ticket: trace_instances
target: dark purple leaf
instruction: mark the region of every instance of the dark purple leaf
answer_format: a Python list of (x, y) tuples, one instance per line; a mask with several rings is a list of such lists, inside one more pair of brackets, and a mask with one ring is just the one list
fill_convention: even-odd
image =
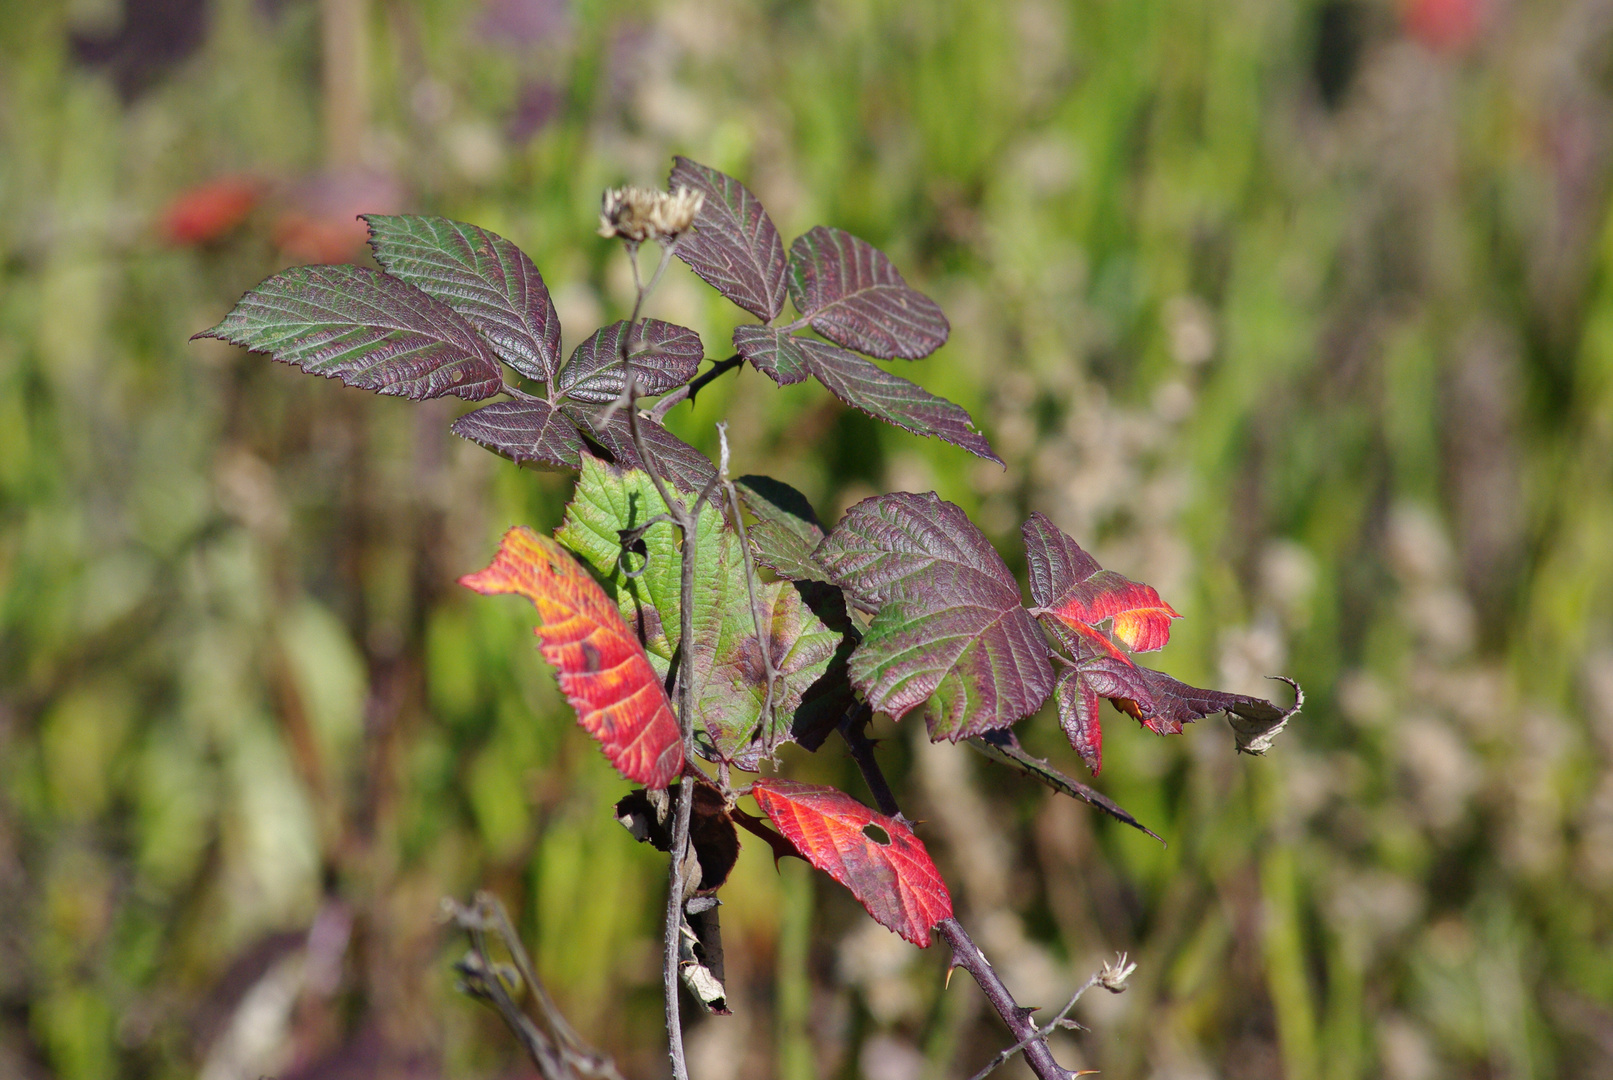
[(1022, 532), (1027, 558), (1028, 580), (1034, 605), (1053, 609), (1073, 586), (1101, 570), (1100, 563), (1038, 511), (1022, 525)]
[[(703, 491), (716, 476), (716, 470), (708, 458), (649, 418), (641, 416), (639, 422), (641, 436), (667, 481), (683, 491), (697, 493)], [(602, 423), (594, 412), (574, 405), (563, 407), (567, 415), (619, 465), (625, 468), (642, 468), (632, 441), (626, 410), (618, 409), (608, 421)]]
[[(704, 356), (703, 344), (694, 330), (649, 318), (641, 323), (630, 348), (628, 358), (639, 381), (640, 393), (652, 396), (664, 393), (687, 382), (695, 373)], [(622, 338), (629, 324), (619, 321), (597, 331), (578, 346), (558, 376), (557, 389), (566, 396), (581, 401), (602, 404), (614, 401), (625, 387), (625, 371), (621, 358)]]
[(546, 382), (552, 379), (560, 359), (561, 327), (552, 301), (536, 265), (511, 242), (479, 227), (437, 217), (370, 215), (363, 215), (370, 229), (370, 243), (376, 258), (389, 275), (410, 282), (460, 313), (486, 338), (500, 358), (526, 377)]
[(733, 342), (737, 353), (782, 386), (801, 382), (811, 373), (802, 344), (805, 340), (771, 327), (746, 324), (737, 327), (733, 334)]
[(1102, 698), (1117, 701), (1117, 708), (1133, 708), (1138, 718), (1153, 718), (1154, 702), (1142, 671), (1127, 659), (1109, 656), (1098, 656), (1084, 660), (1081, 667), (1065, 671), (1060, 677), (1055, 696), (1060, 722), (1072, 744), (1094, 775), (1100, 771), (1102, 735), (1099, 711)]
[(830, 577), (812, 554), (825, 537), (814, 510), (804, 496), (789, 485), (765, 476), (746, 476), (738, 479), (736, 485), (746, 506), (757, 519), (746, 529), (756, 559), (782, 577), (797, 581), (808, 580), (829, 583)]
[(218, 325), (195, 336), (217, 338), (356, 387), (417, 400), (452, 394), (468, 400), (481, 400), (501, 391), (501, 370), (491, 350), (461, 315), (411, 284), (374, 271), (343, 264), (296, 267), (275, 275), (248, 292)]
[[(1269, 748), (1270, 737), (1302, 706), (1303, 698), (1297, 685), (1286, 679), (1296, 690), (1297, 699), (1295, 707), (1285, 710), (1266, 699), (1193, 687), (1156, 670), (1138, 667), (1138, 671), (1152, 699), (1153, 713), (1149, 715), (1144, 704), (1121, 696), (1114, 699), (1116, 706), (1143, 722), (1150, 729), (1161, 734), (1176, 734), (1182, 731), (1183, 725), (1221, 711), (1244, 722), (1241, 729), (1239, 723), (1234, 723), (1240, 750), (1258, 754)], [(1265, 741), (1256, 750), (1247, 745), (1263, 737)]]
[(932, 436), (961, 447), (982, 458), (1003, 464), (985, 439), (973, 430), (972, 420), (966, 411), (949, 401), (929, 393), (910, 381), (891, 374), (870, 361), (841, 349), (808, 339), (796, 338), (795, 342), (805, 354), (812, 374), (841, 401), (874, 417), (921, 436)]
[(736, 304), (768, 322), (781, 312), (785, 295), (786, 262), (781, 238), (758, 199), (734, 178), (678, 155), (669, 180), (669, 191), (682, 186), (703, 192), (706, 198), (696, 221), (696, 231), (681, 238), (674, 252), (703, 279)]
[(796, 307), (818, 333), (836, 343), (879, 358), (918, 359), (929, 355), (946, 342), (950, 324), (934, 301), (908, 286), (886, 256), (870, 244), (844, 231), (819, 225), (793, 242), (789, 264), (789, 292)]
[(1060, 792), (1086, 802), (1104, 812), (1162, 842), (1162, 838), (1138, 822), (1133, 816), (1103, 794), (1055, 769), (1046, 761), (1031, 755), (1022, 748), (1014, 732), (1000, 729), (969, 740), (969, 744), (991, 759), (1010, 766)]
[(898, 493), (867, 499), (853, 507), (817, 551), (816, 557), (857, 605), (877, 612), (849, 665), (852, 681), (872, 707), (898, 718), (921, 705), (932, 739), (959, 739), (1008, 726), (1039, 708), (1055, 682), (1045, 643), (1033, 617), (1022, 608), (1017, 584), (1000, 557), (960, 508), (931, 494)]
[(527, 461), (563, 468), (579, 468), (582, 439), (573, 423), (545, 401), (498, 401), (460, 417), (450, 428), (454, 433), (520, 463)]

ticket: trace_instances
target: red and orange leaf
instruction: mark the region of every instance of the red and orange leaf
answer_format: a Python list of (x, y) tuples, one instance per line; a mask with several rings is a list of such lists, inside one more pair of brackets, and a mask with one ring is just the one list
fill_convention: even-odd
[(642, 649), (613, 602), (588, 573), (559, 543), (522, 526), (507, 531), (493, 562), (484, 570), (461, 578), (459, 583), (485, 595), (515, 593), (531, 599), (542, 621), (537, 629), (544, 658), (559, 670), (558, 681), (580, 724), (596, 738), (611, 764), (627, 778), (652, 788), (665, 788), (681, 771), (684, 763), (678, 725), (662, 685)]
[(767, 817), (807, 860), (848, 888), (875, 920), (921, 948), (930, 945), (932, 927), (953, 915), (949, 891), (922, 843), (905, 823), (872, 810), (834, 788), (772, 779), (755, 782), (751, 793)]
[(1114, 571), (1105, 570), (1072, 539), (1043, 515), (1037, 512), (1022, 527), (1028, 561), (1033, 598), (1038, 607), (1081, 632), (1106, 619), (1111, 619), (1114, 636), (1135, 652), (1160, 650), (1168, 643), (1171, 620), (1180, 617), (1151, 586), (1135, 582)]

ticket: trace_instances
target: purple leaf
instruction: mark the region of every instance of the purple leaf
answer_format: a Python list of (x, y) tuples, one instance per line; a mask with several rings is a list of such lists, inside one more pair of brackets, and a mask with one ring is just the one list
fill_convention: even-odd
[(561, 328), (552, 300), (537, 268), (513, 243), (481, 228), (440, 217), (371, 215), (364, 215), (376, 259), (390, 275), (415, 285), (463, 315), (488, 341), (500, 358), (525, 377), (550, 382), (559, 363)]
[(1044, 608), (1057, 607), (1067, 593), (1078, 583), (1101, 571), (1100, 563), (1038, 511), (1022, 525), (1022, 532), (1027, 558), (1028, 577), (1032, 598), (1036, 606)]
[(730, 300), (768, 322), (781, 312), (785, 295), (786, 262), (781, 238), (758, 199), (734, 178), (678, 155), (669, 180), (669, 191), (684, 186), (705, 193), (705, 201), (696, 220), (696, 231), (680, 240), (674, 252), (702, 278)]
[(886, 256), (872, 245), (843, 231), (819, 225), (793, 242), (789, 264), (789, 292), (796, 307), (818, 333), (836, 343), (878, 358), (918, 359), (929, 355), (946, 342), (950, 327), (938, 304), (908, 286)]
[(580, 467), (580, 453), (583, 443), (574, 423), (543, 400), (497, 401), (460, 417), (450, 428), (455, 434), (475, 442), (516, 462), (532, 461), (551, 466), (575, 469)]
[[(640, 393), (653, 396), (667, 392), (692, 378), (704, 356), (703, 346), (695, 330), (648, 318), (640, 326), (630, 347), (629, 358), (639, 382)], [(564, 396), (601, 405), (614, 401), (625, 387), (625, 371), (621, 359), (622, 338), (629, 324), (619, 321), (597, 331), (577, 347), (557, 378), (557, 388)]]
[(746, 324), (737, 327), (733, 334), (733, 342), (737, 353), (782, 386), (801, 382), (811, 374), (802, 339), (771, 327)]
[(416, 400), (451, 395), (478, 401), (501, 391), (501, 370), (491, 350), (461, 315), (411, 284), (374, 271), (345, 264), (295, 267), (275, 275), (248, 292), (218, 325), (195, 336), (215, 338), (245, 347), (314, 374), (339, 378), (348, 385)]
[(932, 739), (959, 739), (1008, 726), (1039, 708), (1055, 684), (1045, 643), (1032, 616), (1022, 608), (1017, 584), (1000, 557), (960, 508), (931, 494), (898, 493), (867, 499), (852, 508), (815, 554), (853, 601), (876, 614), (849, 665), (852, 681), (872, 707), (898, 718), (921, 705)]
[(1155, 704), (1144, 673), (1128, 659), (1106, 655), (1088, 656), (1082, 658), (1080, 667), (1068, 670), (1061, 675), (1055, 696), (1059, 719), (1071, 743), (1094, 774), (1100, 772), (1102, 735), (1099, 709), (1102, 698), (1115, 701), (1117, 706), (1148, 723), (1154, 716)]
[(1152, 698), (1153, 712), (1149, 715), (1147, 709), (1133, 709), (1138, 703), (1117, 695), (1114, 699), (1117, 707), (1139, 719), (1150, 729), (1161, 734), (1180, 734), (1184, 724), (1220, 712), (1261, 724), (1278, 725), (1299, 709), (1284, 710), (1268, 700), (1245, 695), (1193, 687), (1156, 670), (1138, 667), (1143, 683)]
[[(648, 451), (655, 459), (665, 480), (683, 492), (701, 493), (716, 476), (716, 470), (708, 458), (649, 418), (641, 416), (639, 420), (640, 433)], [(603, 424), (592, 412), (577, 406), (567, 406), (565, 411), (585, 433), (607, 451), (616, 464), (624, 468), (643, 468), (632, 441), (626, 410), (618, 410)]]
[(841, 401), (874, 417), (919, 435), (932, 436), (961, 447), (982, 458), (1003, 464), (985, 439), (974, 430), (968, 413), (955, 404), (928, 392), (910, 381), (890, 373), (862, 357), (811, 339), (797, 338), (795, 342), (805, 355), (812, 374)]

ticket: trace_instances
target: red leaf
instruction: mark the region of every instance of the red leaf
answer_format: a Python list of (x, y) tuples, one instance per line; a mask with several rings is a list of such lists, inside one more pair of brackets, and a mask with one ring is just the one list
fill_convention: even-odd
[(188, 189), (174, 198), (161, 215), (161, 235), (170, 243), (183, 246), (204, 246), (220, 240), (241, 225), (257, 205), (263, 193), (263, 182), (251, 176), (223, 176)]
[(1112, 618), (1112, 633), (1131, 650), (1144, 652), (1158, 650), (1168, 644), (1171, 620), (1180, 617), (1151, 586), (1132, 581), (1115, 572), (1099, 569), (1099, 564), (1074, 541), (1038, 512), (1023, 526), (1033, 597), (1041, 612), (1051, 613), (1079, 632), (1087, 633), (1096, 623)]
[(932, 927), (953, 915), (949, 892), (924, 846), (905, 823), (872, 810), (834, 788), (777, 780), (755, 782), (751, 793), (765, 814), (807, 860), (848, 888), (875, 920), (921, 948), (930, 945)]
[(523, 526), (507, 531), (493, 561), (485, 570), (461, 578), (459, 583), (485, 595), (515, 593), (531, 599), (543, 622), (537, 629), (544, 658), (558, 669), (560, 687), (577, 714), (579, 723), (599, 741), (608, 760), (627, 778), (653, 788), (665, 788), (684, 765), (678, 725), (664, 690), (641, 645), (627, 627), (617, 607), (582, 566), (560, 544)]

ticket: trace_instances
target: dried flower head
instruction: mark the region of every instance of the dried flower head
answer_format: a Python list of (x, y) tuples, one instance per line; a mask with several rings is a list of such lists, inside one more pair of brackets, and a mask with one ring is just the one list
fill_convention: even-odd
[(1117, 960), (1113, 962), (1106, 962), (1097, 979), (1099, 985), (1112, 993), (1122, 993), (1126, 988), (1127, 979), (1138, 967), (1135, 963), (1127, 963), (1127, 954), (1123, 952), (1118, 954)]
[(690, 229), (703, 204), (704, 193), (681, 185), (674, 193), (636, 187), (609, 189), (603, 194), (599, 234), (605, 237), (619, 237), (636, 243), (648, 240), (671, 240)]

